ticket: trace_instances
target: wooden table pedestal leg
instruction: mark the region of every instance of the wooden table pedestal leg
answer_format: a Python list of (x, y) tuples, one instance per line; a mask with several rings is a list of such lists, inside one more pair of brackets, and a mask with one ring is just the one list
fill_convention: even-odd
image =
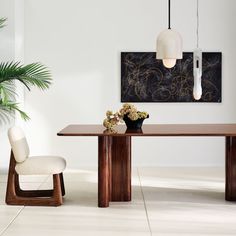
[(226, 137), (226, 180), (225, 199), (228, 201), (236, 201), (236, 137), (230, 136), (231, 137)]
[(110, 188), (111, 194), (111, 201), (131, 201), (131, 138), (130, 136), (122, 137), (117, 137), (113, 136), (112, 139), (112, 149), (111, 168), (110, 173), (111, 171), (111, 190)]
[(98, 207), (108, 207), (110, 201), (131, 201), (131, 137), (127, 137), (103, 136), (98, 137)]
[(98, 137), (98, 206), (101, 207), (107, 207), (109, 206), (110, 196), (110, 176), (109, 165), (111, 157), (111, 141), (112, 141), (111, 137), (107, 136), (102, 136)]

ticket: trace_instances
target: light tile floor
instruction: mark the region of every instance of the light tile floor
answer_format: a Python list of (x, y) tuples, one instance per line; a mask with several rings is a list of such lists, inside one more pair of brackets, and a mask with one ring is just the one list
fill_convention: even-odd
[[(66, 171), (65, 176), (66, 194), (64, 205), (60, 207), (35, 207), (7, 206), (4, 202), (6, 183), (6, 176), (0, 174), (0, 236), (4, 236), (25, 235), (23, 236), (72, 235), (115, 235), (146, 235), (160, 235), (169, 236), (182, 235), (186, 236), (191, 235), (197, 236), (204, 235), (208, 236), (215, 235), (219, 236), (228, 235), (236, 235), (236, 203), (226, 202), (224, 199), (224, 168), (165, 168), (139, 168), (133, 169), (133, 177), (132, 182), (133, 198), (132, 202), (126, 203), (111, 203), (109, 208), (97, 208), (97, 172), (94, 170), (88, 170)], [(36, 176), (30, 179), (25, 177), (21, 179), (23, 188), (36, 188), (41, 189), (46, 188), (50, 188), (52, 184), (51, 179), (46, 176), (40, 177)]]

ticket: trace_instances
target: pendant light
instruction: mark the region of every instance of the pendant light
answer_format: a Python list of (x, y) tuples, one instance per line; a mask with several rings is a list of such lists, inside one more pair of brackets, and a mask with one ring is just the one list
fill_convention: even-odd
[(197, 38), (197, 47), (194, 51), (193, 58), (193, 73), (194, 79), (193, 96), (196, 101), (197, 100), (201, 99), (202, 93), (201, 79), (202, 75), (202, 51), (199, 47), (199, 0), (195, 0), (197, 1), (197, 28), (196, 32)]
[(161, 32), (158, 37), (157, 40), (156, 51), (157, 49), (156, 58), (156, 59), (160, 59), (163, 61), (163, 65), (168, 68), (171, 68), (175, 66), (177, 58), (178, 59), (182, 59), (183, 55), (182, 50), (182, 40), (181, 36), (178, 32), (171, 29), (170, 23), (170, 11), (171, 9), (170, 0), (168, 0), (168, 29)]

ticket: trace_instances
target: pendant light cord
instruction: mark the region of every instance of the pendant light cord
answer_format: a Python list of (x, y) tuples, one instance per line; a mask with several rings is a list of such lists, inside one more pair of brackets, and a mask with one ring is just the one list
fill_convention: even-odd
[(168, 0), (168, 29), (171, 29), (171, 25), (170, 27), (171, 22), (170, 15), (171, 15), (171, 11), (170, 8), (171, 10), (170, 0)]
[(199, 45), (199, 0), (195, 0), (197, 1), (197, 27), (196, 31), (197, 39), (197, 44), (196, 44), (198, 49)]

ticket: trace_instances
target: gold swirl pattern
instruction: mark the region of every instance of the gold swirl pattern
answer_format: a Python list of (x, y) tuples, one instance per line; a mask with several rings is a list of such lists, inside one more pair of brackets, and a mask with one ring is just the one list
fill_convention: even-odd
[(121, 101), (124, 102), (212, 102), (219, 103), (221, 102), (222, 70), (222, 53), (218, 52), (211, 52), (203, 53), (202, 88), (203, 91), (201, 100), (196, 101), (193, 97), (193, 53), (187, 52), (183, 54), (183, 60), (177, 60), (176, 67), (169, 69), (164, 67), (161, 60), (156, 60), (154, 52), (121, 52)]

